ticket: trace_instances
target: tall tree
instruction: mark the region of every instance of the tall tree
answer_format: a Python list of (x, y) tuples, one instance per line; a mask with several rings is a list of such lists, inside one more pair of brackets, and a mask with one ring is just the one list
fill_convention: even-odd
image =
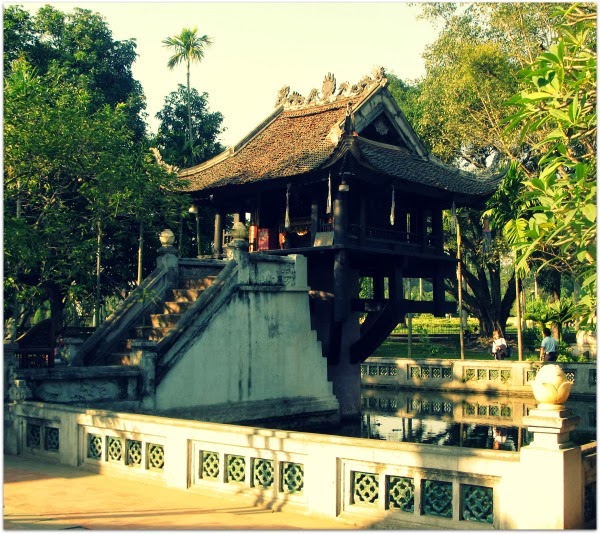
[[(423, 16), (443, 25), (437, 40), (429, 47), (425, 55), (427, 73), (420, 84), (419, 115), (414, 127), (435, 155), (446, 161), (475, 172), (482, 171), (503, 160), (516, 162), (533, 171), (537, 168), (539, 157), (528, 145), (519, 143), (518, 134), (506, 135), (503, 121), (511, 113), (506, 101), (519, 90), (519, 71), (536, 57), (541, 49), (547, 48), (556, 34), (556, 4), (498, 3), (452, 4), (422, 4)], [(470, 236), (465, 232), (464, 245), (471, 243), (474, 248), (471, 255), (466, 250), (462, 267), (466, 283), (465, 305), (484, 323), (488, 323), (489, 305), (497, 306), (492, 315), (501, 325), (517, 294), (510, 282), (514, 265), (505, 259), (510, 258), (503, 235), (503, 222), (515, 218), (524, 187), (520, 179), (507, 179), (488, 205), (495, 208), (488, 233), (483, 233), (483, 214), (460, 214), (471, 221)], [(475, 253), (489, 236), (494, 253), (480, 254)], [(472, 296), (496, 293), (486, 304)], [(502, 273), (503, 284), (495, 282), (493, 273)], [(452, 279), (449, 291), (456, 293), (456, 282)], [(486, 327), (482, 324), (482, 333), (486, 333)]]
[[(219, 112), (210, 112), (207, 93), (200, 94), (196, 89), (192, 89), (189, 93), (183, 85), (179, 84), (177, 91), (171, 92), (165, 99), (163, 107), (155, 116), (159, 121), (158, 130), (153, 142), (160, 152), (165, 162), (180, 168), (184, 168), (207, 160), (223, 151), (225, 147), (218, 141), (218, 136), (224, 131), (222, 127), (223, 115)], [(194, 161), (190, 161), (190, 155), (186, 148), (186, 124), (190, 117), (194, 134), (193, 144), (194, 150)]]
[(146, 129), (142, 114), (146, 106), (144, 94), (140, 83), (133, 78), (132, 66), (137, 56), (135, 39), (115, 41), (105, 19), (98, 13), (76, 7), (69, 13), (64, 13), (49, 5), (44, 5), (33, 15), (19, 6), (7, 6), (4, 11), (4, 72), (6, 77), (9, 73), (13, 59), (24, 58), (41, 77), (51, 69), (60, 69), (63, 80), (75, 85), (84, 83), (91, 96), (91, 104), (96, 110), (106, 104), (112, 106), (121, 105), (129, 126), (135, 133), (136, 139), (142, 140)]
[(206, 35), (200, 36), (196, 27), (192, 28), (184, 28), (179, 35), (166, 38), (163, 42), (164, 46), (173, 51), (173, 55), (169, 59), (167, 65), (171, 70), (181, 63), (185, 63), (186, 67), (187, 91), (188, 124), (187, 133), (188, 133), (187, 140), (189, 144), (189, 151), (192, 161), (194, 160), (194, 154), (193, 145), (194, 137), (192, 121), (191, 100), (190, 67), (192, 62), (200, 62), (204, 57), (204, 49), (212, 45), (212, 39)]
[(539, 159), (538, 168), (533, 171), (522, 164), (515, 164), (512, 169), (514, 175), (521, 179), (525, 187), (524, 202), (516, 216), (505, 224), (506, 235), (519, 254), (519, 267), (525, 270), (534, 258), (541, 258), (544, 266), (549, 266), (559, 272), (569, 272), (578, 281), (585, 293), (582, 303), (587, 306), (587, 319), (595, 316), (596, 298), (596, 283), (597, 107), (597, 65), (596, 4), (574, 4), (556, 11), (562, 20), (557, 27), (557, 39), (522, 72), (524, 89), (508, 102), (515, 106), (513, 115), (507, 119), (509, 134), (517, 130), (521, 139)]
[[(114, 294), (116, 288), (123, 290), (135, 279), (135, 246), (132, 250), (120, 232), (138, 218), (144, 204), (167, 195), (175, 189), (176, 176), (155, 163), (146, 146), (136, 141), (123, 106), (95, 106), (93, 92), (65, 81), (60, 70), (53, 67), (43, 76), (38, 76), (25, 60), (14, 62), (13, 72), (4, 80), (4, 235), (5, 301), (12, 302), (7, 296), (26, 288), (35, 288), (38, 298), (49, 300), (55, 332), (61, 330), (64, 308), (74, 295), (95, 294), (98, 239), (102, 239), (102, 275), (111, 261), (119, 260), (119, 267), (113, 267), (114, 283), (102, 290), (102, 295)], [(165, 209), (147, 213), (147, 217), (159, 218)]]
[(554, 13), (556, 4), (544, 3), (479, 3), (468, 4), (422, 4), (422, 16), (444, 25), (438, 38), (424, 53), (426, 75), (423, 81), (421, 99), (422, 116), (417, 129), (429, 142), (433, 152), (446, 161), (470, 165), (477, 169), (486, 169), (491, 154), (498, 153), (516, 160), (525, 155), (515, 147), (513, 140), (504, 134), (501, 122), (510, 112), (503, 103), (518, 91), (518, 72), (536, 57), (540, 49), (549, 46), (557, 19)]

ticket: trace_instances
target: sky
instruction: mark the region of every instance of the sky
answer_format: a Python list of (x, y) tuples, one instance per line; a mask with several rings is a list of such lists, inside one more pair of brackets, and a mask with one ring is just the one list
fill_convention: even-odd
[(356, 83), (378, 65), (406, 81), (417, 79), (425, 74), (422, 54), (426, 46), (435, 40), (437, 31), (429, 22), (417, 19), (419, 8), (403, 3), (308, 2), (304, 3), (164, 2), (21, 2), (3, 4), (20, 4), (34, 12), (48, 3), (67, 14), (78, 6), (100, 13), (106, 20), (115, 40), (136, 39), (138, 57), (133, 66), (133, 75), (142, 85), (147, 101), (148, 125), (154, 133), (158, 124), (154, 116), (163, 107), (166, 96), (186, 81), (185, 64), (169, 70), (166, 63), (173, 53), (161, 44), (165, 38), (179, 34), (183, 28), (197, 28), (200, 35), (208, 35), (214, 44), (205, 50), (204, 60), (191, 66), (191, 85), (199, 91), (208, 93), (209, 110), (222, 112), (225, 131), (219, 138), (223, 145), (230, 146), (238, 142), (272, 112), (279, 89), (288, 86), (306, 97), (313, 87), (320, 91), (324, 77), (329, 73), (334, 74), (338, 85), (344, 81)]

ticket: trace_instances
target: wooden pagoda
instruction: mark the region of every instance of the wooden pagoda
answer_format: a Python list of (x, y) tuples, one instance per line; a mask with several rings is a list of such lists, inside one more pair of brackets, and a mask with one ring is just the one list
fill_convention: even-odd
[[(456, 260), (444, 250), (442, 211), (463, 206), (480, 206), (499, 186), (501, 174), (477, 176), (444, 164), (427, 151), (388, 90), (383, 69), (378, 69), (355, 85), (344, 83), (338, 87), (331, 73), (324, 78), (321, 91), (314, 88), (306, 98), (284, 86), (278, 95), (275, 111), (239, 143), (209, 161), (180, 172), (185, 188), (198, 208), (210, 203), (215, 210), (214, 255), (219, 256), (223, 253), (225, 216), (233, 214), (234, 220), (249, 221), (250, 250), (257, 253), (306, 255), (308, 266), (308, 278), (311, 289), (311, 317), (330, 365), (363, 362), (409, 312), (428, 312), (438, 316), (457, 311), (455, 302), (445, 302), (444, 279), (456, 276)], [(403, 278), (430, 279), (433, 289), (433, 301), (414, 301), (404, 297)], [(360, 279), (372, 279), (373, 298), (360, 298)]]

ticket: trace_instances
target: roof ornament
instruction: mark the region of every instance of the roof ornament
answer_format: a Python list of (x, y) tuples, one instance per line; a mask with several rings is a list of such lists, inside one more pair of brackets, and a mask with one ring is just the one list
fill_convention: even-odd
[(351, 112), (352, 110), (352, 103), (348, 102), (346, 110), (346, 115), (344, 123), (344, 134), (352, 135), (352, 134), (354, 130), (354, 125), (353, 116)]
[(287, 102), (293, 107), (298, 107), (302, 106), (305, 102), (305, 98), (299, 93), (297, 91), (293, 91), (289, 97), (288, 98)]
[(342, 82), (336, 92), (336, 78), (332, 73), (328, 73), (324, 78), (320, 95), (318, 89), (312, 89), (308, 97), (304, 97), (296, 91), (290, 93), (290, 86), (285, 86), (278, 91), (275, 107), (284, 106), (285, 109), (297, 109), (309, 106), (321, 105), (333, 102), (339, 98), (346, 98), (352, 96), (358, 96), (378, 86), (383, 85), (387, 82), (384, 68), (380, 67), (375, 67), (372, 71), (371, 76), (363, 76), (357, 84), (351, 85), (347, 82)]
[(286, 204), (285, 215), (284, 226), (287, 231), (291, 226), (290, 219), (289, 205), (290, 199), (290, 194), (291, 184), (289, 183), (287, 184), (286, 195)]
[(278, 107), (286, 102), (290, 91), (290, 86), (283, 86), (278, 92), (275, 107)]
[(348, 96), (350, 93), (350, 86), (349, 82), (346, 81), (341, 83), (338, 91), (337, 96)]
[(306, 99), (305, 102), (306, 105), (315, 105), (317, 104), (318, 96), (318, 90), (315, 88), (313, 88)]
[(336, 81), (335, 77), (332, 73), (328, 73), (325, 77), (323, 81), (322, 88), (322, 92), (323, 100), (329, 101), (334, 94), (336, 89)]

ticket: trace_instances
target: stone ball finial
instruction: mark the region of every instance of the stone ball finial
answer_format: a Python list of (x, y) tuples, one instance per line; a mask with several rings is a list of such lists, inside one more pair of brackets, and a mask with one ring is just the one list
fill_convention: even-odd
[(168, 247), (173, 246), (173, 245), (175, 241), (175, 236), (173, 232), (169, 229), (165, 229), (160, 233), (159, 238), (162, 246), (164, 247)]
[(235, 239), (239, 239), (246, 240), (248, 236), (248, 232), (244, 223), (243, 223), (239, 221), (233, 224), (232, 232), (231, 233), (233, 238)]
[(542, 367), (536, 376), (535, 380), (530, 382), (539, 409), (554, 410), (559, 410), (564, 407), (564, 404), (568, 398), (573, 384), (567, 378), (563, 370), (558, 365), (550, 364)]

